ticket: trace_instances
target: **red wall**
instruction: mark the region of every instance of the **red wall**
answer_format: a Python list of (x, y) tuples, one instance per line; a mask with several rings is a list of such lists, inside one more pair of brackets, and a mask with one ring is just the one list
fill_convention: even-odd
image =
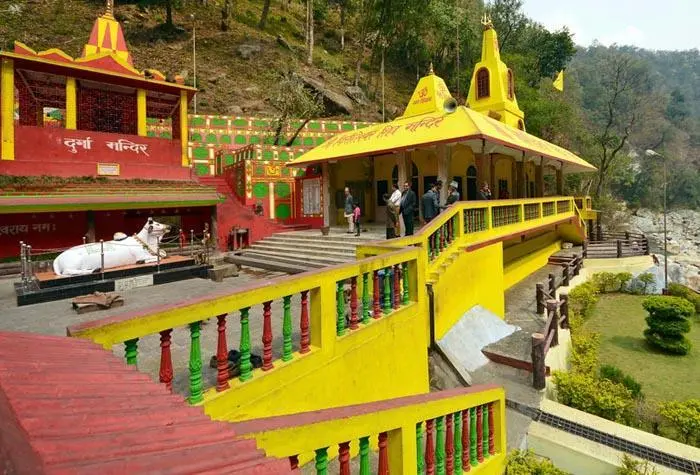
[[(78, 176), (96, 176), (98, 163), (115, 164), (120, 164), (120, 178), (130, 178), (172, 180), (189, 180), (191, 173), (190, 167), (181, 167), (181, 142), (177, 140), (104, 133), (99, 132), (53, 128), (47, 128), (16, 125), (15, 130), (15, 160), (0, 162), (0, 173), (9, 175), (24, 176), (46, 175), (67, 177)], [(108, 148), (105, 142), (115, 142), (121, 139), (147, 146), (147, 150), (138, 152), (129, 150), (117, 151)], [(65, 144), (66, 140), (91, 138), (90, 150), (79, 146), (75, 146), (76, 153), (72, 153), (71, 148)]]

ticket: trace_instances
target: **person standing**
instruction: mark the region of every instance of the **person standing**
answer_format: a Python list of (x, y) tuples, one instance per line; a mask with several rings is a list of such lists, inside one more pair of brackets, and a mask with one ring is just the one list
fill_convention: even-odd
[(399, 215), (398, 210), (399, 209), (394, 203), (388, 193), (385, 193), (383, 196), (386, 206), (386, 239), (392, 239), (399, 236), (397, 232)]
[(439, 199), (438, 195), (437, 184), (433, 183), (430, 189), (422, 196), (421, 203), (424, 223), (429, 223), (439, 212)]
[(402, 193), (399, 187), (398, 183), (392, 183), (392, 193), (389, 200), (395, 207), (398, 219), (397, 220), (395, 237), (400, 237), (402, 228), (406, 226), (402, 223), (403, 219), (399, 213), (400, 206), (402, 198)]
[(355, 229), (355, 235), (359, 237), (360, 235), (361, 229), (361, 220), (360, 222), (361, 214), (361, 210), (359, 206), (356, 202), (353, 206), (353, 218)]
[(458, 191), (458, 185), (456, 181), (452, 181), (449, 185), (448, 190), (448, 195), (445, 208), (450, 205), (460, 200), (460, 195)]
[(413, 235), (413, 229), (415, 208), (417, 203), (417, 199), (415, 194), (411, 188), (409, 182), (404, 182), (404, 191), (400, 203), (400, 213), (402, 218), (403, 218), (407, 236)]
[(348, 229), (347, 233), (352, 234), (354, 230), (354, 200), (351, 194), (349, 187), (345, 187), (344, 191), (345, 195), (344, 208), (344, 216), (348, 223)]
[(490, 189), (488, 185), (488, 183), (484, 182), (480, 190), (479, 191), (478, 198), (481, 200), (489, 200), (492, 198), (492, 194)]

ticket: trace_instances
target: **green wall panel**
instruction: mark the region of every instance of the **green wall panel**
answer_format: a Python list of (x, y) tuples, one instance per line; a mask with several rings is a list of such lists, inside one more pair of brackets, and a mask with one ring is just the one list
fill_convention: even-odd
[(268, 196), (268, 185), (265, 183), (257, 183), (253, 185), (253, 196), (256, 198), (264, 198)]
[(276, 218), (281, 219), (288, 219), (291, 215), (291, 209), (289, 205), (290, 204), (283, 203), (282, 204), (278, 204), (275, 208), (275, 214)]

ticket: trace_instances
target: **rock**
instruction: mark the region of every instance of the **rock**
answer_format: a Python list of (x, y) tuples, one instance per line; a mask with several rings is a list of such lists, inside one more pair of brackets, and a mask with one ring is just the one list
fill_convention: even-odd
[(259, 100), (255, 101), (249, 101), (242, 105), (242, 110), (247, 113), (248, 112), (260, 111), (264, 109), (265, 105), (263, 101)]
[(243, 109), (239, 106), (235, 105), (232, 105), (227, 108), (227, 115), (239, 115), (243, 113)]
[(367, 105), (368, 103), (367, 97), (361, 87), (352, 85), (354, 86), (348, 86), (345, 90), (345, 94), (358, 104), (361, 105)]
[(249, 86), (244, 89), (244, 92), (251, 94), (256, 94), (259, 92), (259, 88), (256, 86)]
[(249, 59), (254, 56), (260, 53), (263, 50), (259, 44), (254, 44), (250, 43), (248, 44), (242, 44), (238, 46), (237, 50), (240, 56), (244, 59)]
[(207, 80), (213, 84), (217, 84), (221, 79), (225, 79), (227, 75), (225, 72), (221, 72), (219, 73), (214, 75)]
[(339, 114), (351, 114), (354, 108), (351, 100), (346, 96), (331, 90), (321, 81), (309, 77), (301, 76), (301, 78), (305, 85), (318, 93), (322, 96), (326, 112), (332, 115)]
[(22, 5), (18, 4), (12, 4), (7, 8), (8, 13), (15, 15), (16, 14), (20, 14), (22, 11)]
[(278, 44), (284, 48), (290, 51), (292, 51), (292, 47), (291, 46), (285, 38), (280, 34), (278, 34), (276, 39)]

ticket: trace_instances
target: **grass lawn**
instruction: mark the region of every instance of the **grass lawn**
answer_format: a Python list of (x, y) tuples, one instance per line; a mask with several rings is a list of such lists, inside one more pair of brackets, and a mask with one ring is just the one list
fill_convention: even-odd
[(585, 324), (585, 328), (601, 334), (600, 363), (614, 365), (635, 378), (642, 386), (642, 390), (648, 400), (682, 400), (700, 397), (700, 319), (693, 317), (691, 331), (686, 335), (694, 346), (687, 356), (676, 356), (663, 354), (648, 346), (643, 336), (643, 330), (647, 327), (645, 320), (647, 313), (642, 307), (643, 296), (620, 294), (602, 294), (592, 316)]

